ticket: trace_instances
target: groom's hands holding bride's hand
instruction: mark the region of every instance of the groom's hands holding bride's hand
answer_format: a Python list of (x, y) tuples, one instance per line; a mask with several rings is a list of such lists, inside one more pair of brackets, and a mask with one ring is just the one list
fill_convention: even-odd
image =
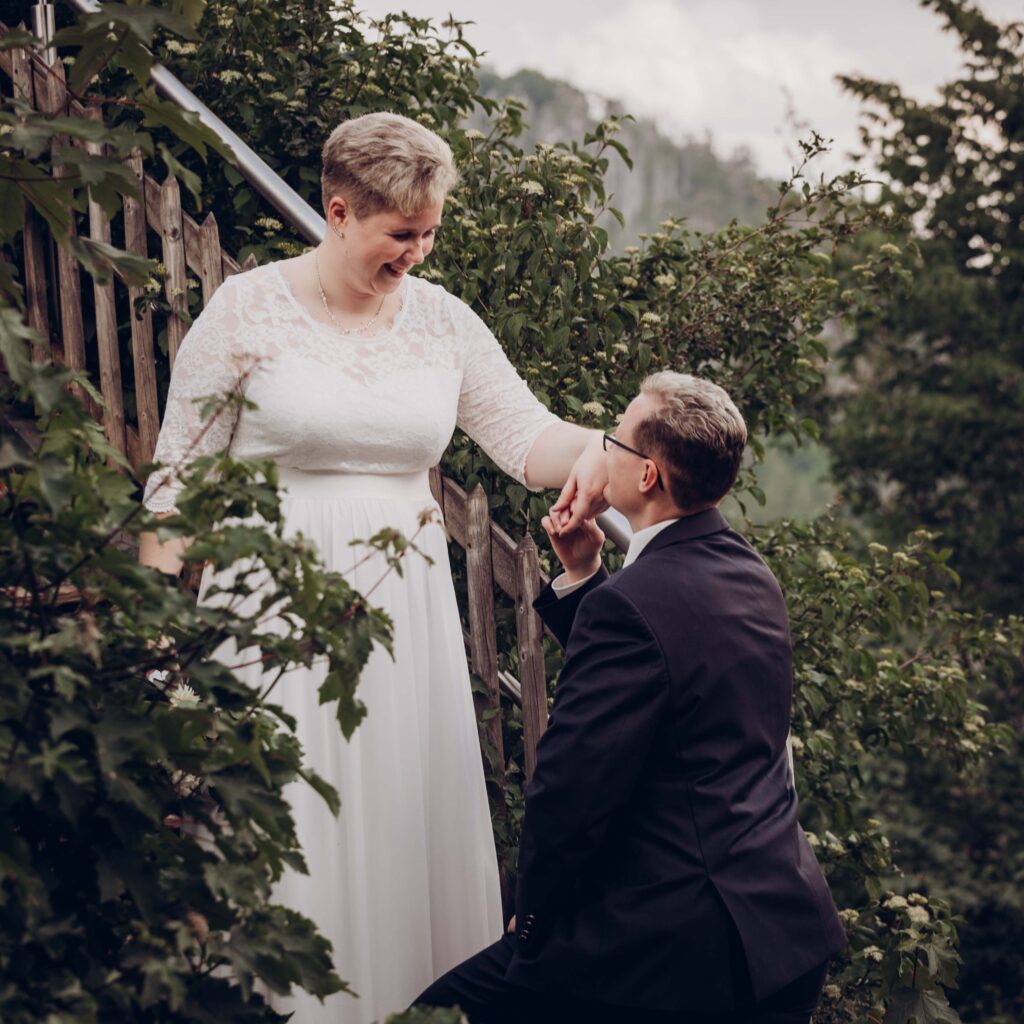
[(583, 519), (576, 527), (570, 527), (568, 518), (565, 525), (559, 527), (560, 515), (553, 506), (549, 515), (543, 517), (541, 524), (548, 536), (553, 549), (565, 568), (567, 583), (574, 583), (589, 578), (601, 567), (600, 554), (606, 536), (592, 518)]
[(585, 520), (589, 520), (609, 508), (603, 494), (608, 482), (607, 461), (603, 448), (602, 436), (598, 431), (591, 431), (591, 436), (583, 450), (576, 460), (557, 501), (551, 508), (551, 517), (558, 531), (574, 530)]

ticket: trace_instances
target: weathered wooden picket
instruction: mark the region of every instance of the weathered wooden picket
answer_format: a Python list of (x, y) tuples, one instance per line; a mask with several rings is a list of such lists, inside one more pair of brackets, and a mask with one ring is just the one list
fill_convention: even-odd
[[(118, 279), (91, 281), (93, 303), (84, 303), (80, 265), (64, 248), (55, 245), (44, 223), (27, 209), (23, 250), (28, 323), (52, 342), (50, 356), (41, 348), (34, 354), (97, 376), (104, 407), (95, 407), (109, 442), (137, 468), (152, 459), (160, 424), (159, 372), (162, 355), (155, 342), (161, 325), (167, 332), (167, 359), (172, 367), (188, 326), (188, 270), (198, 277), (204, 306), (225, 278), (255, 265), (254, 258), (241, 265), (221, 249), (217, 223), (211, 213), (200, 225), (182, 209), (178, 183), (173, 177), (161, 184), (145, 173), (139, 153), (128, 162), (139, 183), (139, 198), (125, 198), (122, 211), (112, 222), (100, 205), (91, 201), (81, 226), (93, 240), (116, 244), (141, 257), (159, 255), (166, 270), (165, 295), (170, 312), (154, 315), (139, 290)], [(477, 711), (484, 737), (504, 765), (500, 710), (502, 689), (522, 705), (525, 774), (533, 774), (536, 746), (547, 720), (547, 697), (541, 622), (531, 605), (543, 584), (536, 548), (529, 536), (517, 543), (490, 519), (486, 495), (479, 487), (469, 496), (435, 466), (430, 482), (452, 540), (466, 551), (468, 594), (466, 641), (472, 671), (486, 684), (486, 694), (477, 694)], [(42, 111), (59, 116), (101, 118), (100, 108), (85, 107), (67, 91), (61, 63), (48, 66), (31, 50), (0, 50), (0, 67), (18, 96)], [(496, 589), (515, 601), (519, 681), (500, 671), (495, 618)], [(130, 323), (130, 367), (123, 366), (117, 324)], [(129, 373), (134, 386), (134, 412), (125, 407), (125, 380)], [(159, 237), (159, 254), (150, 250), (149, 232)], [(56, 157), (68, 139), (55, 141)]]

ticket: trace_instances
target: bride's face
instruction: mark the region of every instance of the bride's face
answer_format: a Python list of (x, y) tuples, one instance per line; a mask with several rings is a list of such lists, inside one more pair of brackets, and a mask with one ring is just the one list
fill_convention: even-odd
[(359, 294), (385, 295), (397, 290), (408, 270), (424, 261), (431, 251), (440, 221), (443, 203), (437, 203), (408, 218), (399, 211), (382, 211), (359, 218), (350, 213), (339, 221), (339, 229), (345, 237), (340, 240), (348, 285)]

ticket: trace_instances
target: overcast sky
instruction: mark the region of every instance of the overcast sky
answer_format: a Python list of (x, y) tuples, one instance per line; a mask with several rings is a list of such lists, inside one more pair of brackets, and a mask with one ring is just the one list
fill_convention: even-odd
[[(665, 133), (678, 137), (711, 135), (720, 154), (727, 155), (742, 145), (750, 149), (761, 172), (775, 177), (787, 173), (792, 161), (796, 134), (787, 111), (835, 141), (837, 167), (842, 153), (856, 146), (857, 104), (842, 93), (833, 78), (838, 73), (857, 72), (897, 82), (913, 94), (927, 99), (959, 66), (953, 36), (941, 33), (939, 17), (910, 0), (667, 0), (361, 0), (360, 8), (374, 17), (401, 8), (417, 16), (443, 20), (448, 13), (476, 23), (466, 32), (474, 46), (486, 52), (485, 61), (504, 74), (527, 66), (569, 81), (589, 92), (623, 100), (628, 111), (653, 117)], [(981, 9), (998, 20), (1024, 20), (1024, 0), (980, 0)]]

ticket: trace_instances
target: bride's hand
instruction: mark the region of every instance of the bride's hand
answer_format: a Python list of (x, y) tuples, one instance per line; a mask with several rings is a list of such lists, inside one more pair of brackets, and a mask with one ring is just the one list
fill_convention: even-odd
[(601, 435), (596, 432), (575, 462), (557, 502), (552, 506), (550, 516), (556, 532), (574, 530), (585, 520), (592, 519), (609, 507), (603, 493), (608, 482), (607, 465)]

